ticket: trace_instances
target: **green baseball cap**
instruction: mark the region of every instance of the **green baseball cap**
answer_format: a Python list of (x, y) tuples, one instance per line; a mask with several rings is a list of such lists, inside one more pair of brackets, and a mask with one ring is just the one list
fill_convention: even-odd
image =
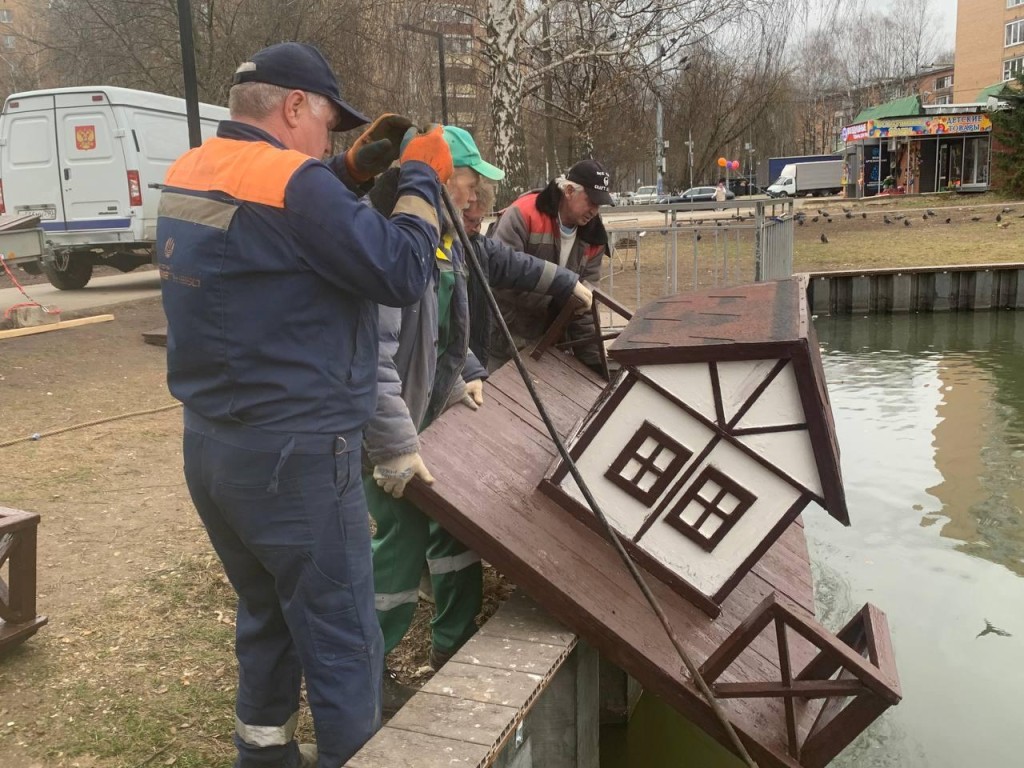
[(471, 134), (464, 129), (453, 126), (444, 126), (443, 133), (451, 152), (454, 167), (468, 167), (478, 172), (485, 178), (496, 181), (502, 180), (505, 176), (504, 171), (483, 160), (479, 150)]

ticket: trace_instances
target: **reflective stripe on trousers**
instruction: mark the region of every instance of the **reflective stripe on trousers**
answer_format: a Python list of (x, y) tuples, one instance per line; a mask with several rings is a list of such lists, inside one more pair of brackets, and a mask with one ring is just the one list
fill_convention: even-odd
[(461, 554), (433, 559), (427, 558), (427, 564), (431, 575), (440, 575), (460, 571), (476, 563), (480, 562), (481, 558), (473, 551), (469, 550)]
[(236, 725), (235, 730), (238, 737), (248, 745), (259, 748), (275, 746), (281, 746), (289, 744), (293, 738), (297, 726), (299, 714), (297, 710), (283, 726), (268, 726), (250, 725), (243, 723), (236, 715)]
[(375, 610), (382, 612), (390, 611), (401, 605), (416, 604), (418, 600), (418, 589), (411, 590), (388, 594), (375, 594)]

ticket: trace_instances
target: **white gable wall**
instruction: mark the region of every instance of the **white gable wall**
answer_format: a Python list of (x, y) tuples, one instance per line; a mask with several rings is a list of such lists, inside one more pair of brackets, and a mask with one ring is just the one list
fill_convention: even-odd
[(708, 363), (689, 363), (683, 364), (650, 365), (638, 366), (638, 370), (646, 377), (660, 386), (712, 422), (717, 421), (716, 410)]
[[(692, 472), (689, 483), (695, 481), (708, 463), (758, 497), (753, 505), (711, 553), (663, 521), (687, 488), (675, 493), (671, 505), (637, 543), (659, 561), (707, 596), (715, 594), (759, 545), (800, 496), (801, 491), (723, 439), (699, 468)], [(638, 380), (611, 415), (577, 461), (579, 469), (616, 531), (631, 540), (662, 499), (647, 507), (605, 478), (606, 472), (645, 420), (650, 422), (694, 454), (680, 472), (685, 472), (715, 437), (715, 433), (646, 384)], [(812, 491), (818, 488), (817, 475), (806, 430), (747, 436), (742, 440), (801, 480), (810, 478)], [(647, 366), (644, 374), (659, 375), (672, 368), (701, 395), (703, 380), (710, 394), (710, 381), (706, 366), (699, 365)], [(771, 360), (767, 366), (747, 366), (744, 376), (732, 376), (729, 381), (746, 383), (730, 388), (734, 395), (741, 389), (753, 390), (775, 363)], [(772, 397), (781, 403), (779, 412), (790, 418), (792, 401), (784, 396), (793, 377), (784, 370), (780, 375), (779, 394)], [(570, 476), (561, 481), (562, 489), (586, 508), (586, 502)], [(692, 401), (677, 381), (667, 381), (686, 403)], [(676, 484), (673, 479), (663, 496), (672, 492)], [(715, 406), (710, 398), (712, 418)]]
[(718, 362), (717, 367), (726, 423), (731, 421), (739, 409), (750, 397), (758, 386), (765, 380), (777, 363), (778, 359), (766, 359), (768, 360)]
[[(790, 361), (775, 377), (737, 424), (738, 429), (779, 426), (805, 423), (806, 419), (792, 363)], [(727, 405), (726, 414), (730, 413), (730, 409)]]
[[(632, 538), (654, 507), (648, 508), (606, 479), (604, 475), (629, 441), (644, 422), (649, 421), (671, 437), (693, 452), (695, 458), (711, 440), (714, 433), (642, 382), (637, 382), (605, 423), (598, 434), (577, 461), (577, 466), (595, 497), (616, 530), (628, 538)], [(560, 483), (563, 490), (586, 507), (586, 503), (574, 480), (568, 476)]]
[(800, 491), (745, 455), (734, 446), (722, 441), (692, 477), (696, 479), (705, 465), (710, 464), (754, 494), (758, 498), (713, 551), (708, 552), (663, 521), (683, 492), (675, 496), (665, 512), (638, 543), (642, 548), (703, 593), (710, 596), (717, 592), (764, 539), (800, 496)]

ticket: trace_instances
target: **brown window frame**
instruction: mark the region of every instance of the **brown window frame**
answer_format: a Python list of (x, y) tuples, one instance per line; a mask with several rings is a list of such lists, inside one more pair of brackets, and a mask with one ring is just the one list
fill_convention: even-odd
[[(605, 474), (605, 478), (647, 507), (651, 508), (693, 455), (691, 451), (650, 422), (645, 420), (617, 457)], [(653, 465), (662, 452), (667, 449), (675, 455), (664, 470), (659, 470)], [(622, 474), (629, 462), (635, 460), (641, 464), (641, 469), (631, 480)], [(649, 438), (653, 438), (657, 444), (650, 456), (641, 456), (637, 453)], [(648, 490), (641, 489), (639, 482), (650, 474), (655, 475), (656, 480)]]
[[(709, 552), (713, 551), (746, 512), (751, 508), (757, 497), (750, 491), (716, 468), (709, 465), (704, 468), (664, 519), (668, 524)], [(704, 507), (705, 511), (693, 525), (682, 520), (682, 514), (693, 500)], [(717, 516), (722, 522), (710, 537), (701, 533), (700, 528), (712, 514)], [(717, 507), (727, 493), (738, 499), (738, 503), (735, 509), (729, 514), (724, 513)], [(701, 489), (709, 482), (717, 483), (720, 490), (713, 499), (706, 499), (700, 495)]]

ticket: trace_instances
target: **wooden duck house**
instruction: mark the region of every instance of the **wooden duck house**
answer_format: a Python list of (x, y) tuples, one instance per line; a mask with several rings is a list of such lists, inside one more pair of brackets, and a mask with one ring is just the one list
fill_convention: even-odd
[[(840, 473), (838, 452), (817, 344), (797, 280), (658, 299), (638, 312), (610, 349), (610, 357), (621, 365), (621, 372), (571, 440), (571, 453), (586, 483), (633, 556), (708, 613), (716, 616), (724, 599), (809, 503), (816, 502), (844, 525), (849, 523)], [(588, 523), (596, 523), (567, 467), (561, 461), (543, 487), (556, 500)]]

